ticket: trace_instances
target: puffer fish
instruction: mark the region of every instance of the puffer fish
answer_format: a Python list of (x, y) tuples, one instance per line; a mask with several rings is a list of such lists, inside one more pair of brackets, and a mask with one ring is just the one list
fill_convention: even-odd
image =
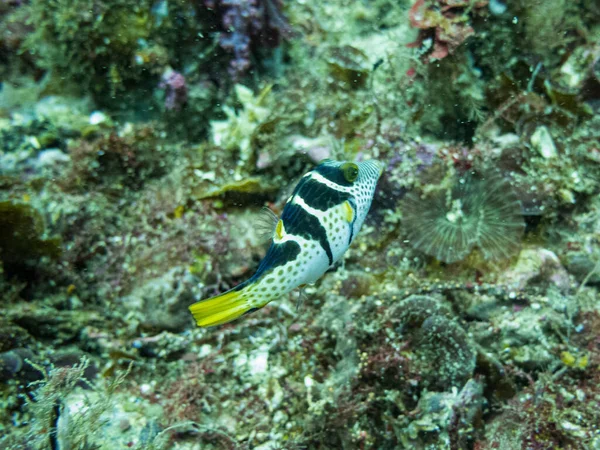
[(232, 321), (245, 314), (255, 311), (300, 286), (314, 283), (341, 258), (360, 230), (370, 207), (377, 183), (383, 169), (382, 164), (374, 160), (359, 162), (342, 162), (325, 160), (302, 177), (284, 206), (281, 216), (274, 227), (271, 244), (254, 275), (236, 287), (220, 295), (194, 303), (189, 308), (199, 326), (204, 327), (219, 325)]

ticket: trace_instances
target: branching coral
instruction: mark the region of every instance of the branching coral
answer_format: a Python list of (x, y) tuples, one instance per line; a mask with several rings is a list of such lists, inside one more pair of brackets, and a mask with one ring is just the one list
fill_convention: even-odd
[(494, 259), (507, 258), (519, 247), (521, 235), (524, 229), (524, 223), (521, 213), (521, 204), (509, 181), (495, 176), (485, 178), (471, 174), (455, 179), (451, 188), (438, 190), (429, 196), (412, 193), (406, 196), (403, 205), (403, 225), (412, 246), (447, 263), (458, 261), (466, 257), (474, 247), (478, 247), (486, 259)]

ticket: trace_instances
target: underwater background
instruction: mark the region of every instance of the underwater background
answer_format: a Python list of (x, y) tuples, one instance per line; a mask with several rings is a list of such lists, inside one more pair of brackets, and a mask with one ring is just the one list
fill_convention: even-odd
[[(0, 0), (0, 449), (600, 449), (600, 1), (587, 0)], [(264, 206), (279, 215), (295, 184), (324, 158), (353, 161), (377, 159), (385, 165), (367, 220), (342, 261), (304, 291), (304, 303), (297, 309), (297, 291), (231, 323), (211, 328), (197, 328), (187, 306), (236, 286), (254, 274), (268, 246), (257, 225)]]

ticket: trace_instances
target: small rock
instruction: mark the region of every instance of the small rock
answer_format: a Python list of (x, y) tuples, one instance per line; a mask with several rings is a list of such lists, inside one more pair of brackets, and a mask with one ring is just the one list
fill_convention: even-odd
[(557, 157), (557, 149), (548, 128), (544, 126), (540, 126), (534, 132), (530, 139), (532, 147), (538, 151), (543, 157), (547, 159)]
[(566, 259), (565, 265), (567, 270), (575, 277), (578, 282), (582, 282), (585, 280), (589, 283), (600, 283), (600, 265), (595, 261), (591, 255), (585, 252), (574, 252), (568, 254), (565, 259)]
[(25, 360), (35, 358), (32, 352), (26, 349), (18, 348), (4, 353), (0, 353), (0, 381), (6, 381), (18, 377), (18, 373), (22, 371), (25, 366), (29, 367)]
[(492, 14), (497, 16), (498, 15), (502, 15), (507, 10), (507, 6), (505, 2), (501, 0), (490, 0), (489, 5), (489, 9)]
[(60, 150), (55, 148), (51, 148), (43, 151), (39, 153), (36, 164), (38, 168), (51, 167), (55, 167), (69, 162), (71, 157)]
[(118, 424), (120, 430), (124, 432), (130, 429), (131, 428), (131, 424), (129, 420), (125, 418), (124, 418), (120, 420)]
[(100, 111), (94, 111), (90, 114), (89, 119), (89, 123), (92, 125), (98, 125), (104, 123), (106, 123), (109, 119), (107, 115)]
[(296, 152), (306, 153), (313, 163), (318, 163), (324, 159), (330, 158), (331, 156), (330, 140), (326, 137), (309, 138), (302, 136), (292, 136), (289, 143)]
[(89, 117), (92, 101), (88, 98), (82, 98), (55, 96), (47, 96), (36, 103), (35, 110), (37, 116), (47, 120), (54, 126), (65, 131), (78, 133), (84, 128), (89, 125)]
[(568, 290), (570, 286), (569, 276), (567, 272), (560, 262), (556, 254), (549, 250), (541, 248), (534, 248), (532, 249), (525, 249), (520, 252), (518, 261), (512, 269), (504, 273), (498, 281), (501, 284), (506, 284), (514, 286), (518, 289), (522, 289), (531, 284), (538, 284), (542, 281), (553, 284), (562, 291)]

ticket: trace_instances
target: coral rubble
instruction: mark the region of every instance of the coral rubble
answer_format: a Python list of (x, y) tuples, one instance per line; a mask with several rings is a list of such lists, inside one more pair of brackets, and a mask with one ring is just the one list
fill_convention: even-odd
[[(600, 8), (595, 0), (371, 0), (239, 0), (0, 0), (0, 447), (8, 449), (446, 449), (600, 449), (600, 196)], [(386, 163), (368, 218), (344, 259), (315, 283), (233, 323), (208, 329), (196, 328), (187, 306), (232, 288), (254, 273), (267, 248), (257, 225), (263, 207), (278, 216), (301, 176), (323, 158), (354, 160), (375, 158)]]

